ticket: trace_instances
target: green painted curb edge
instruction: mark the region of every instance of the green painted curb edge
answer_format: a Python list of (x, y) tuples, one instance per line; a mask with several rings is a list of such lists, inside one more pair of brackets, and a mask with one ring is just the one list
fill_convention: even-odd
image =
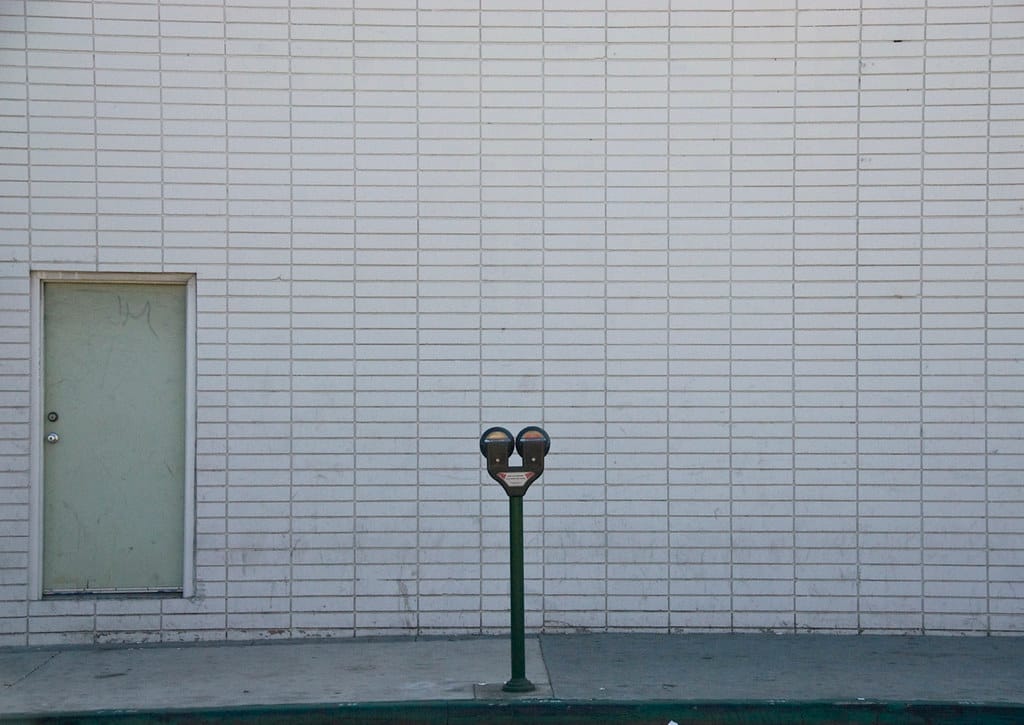
[(566, 701), (554, 700), (493, 701), (463, 700), (386, 703), (348, 703), (152, 711), (140, 710), (117, 710), (77, 713), (31, 714), (0, 716), (4, 725), (96, 725), (103, 722), (115, 725), (239, 725), (244, 724), (265, 725), (340, 725), (400, 723), (407, 725), (453, 725), (521, 723), (537, 723), (555, 725), (593, 725), (597, 723), (644, 725), (781, 725), (1020, 725), (1024, 722), (1024, 704), (857, 702), (666, 702)]

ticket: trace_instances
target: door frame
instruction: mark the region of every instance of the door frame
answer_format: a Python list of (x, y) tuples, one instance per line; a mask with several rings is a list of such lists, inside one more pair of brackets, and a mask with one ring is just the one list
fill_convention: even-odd
[[(196, 481), (195, 474), (196, 428), (196, 279), (194, 274), (180, 273), (117, 273), (37, 270), (32, 272), (30, 280), (31, 368), (30, 393), (30, 472), (29, 582), (29, 598), (33, 600), (43, 599), (43, 439), (44, 332), (43, 327), (44, 286), (46, 282), (71, 282), (87, 284), (111, 283), (185, 286), (186, 290), (185, 383), (185, 424), (184, 499), (184, 549), (181, 597), (190, 599), (195, 593), (195, 537)], [(154, 592), (154, 596), (179, 596), (166, 592)], [(138, 596), (111, 594), (111, 598)], [(83, 593), (85, 597), (109, 596)]]

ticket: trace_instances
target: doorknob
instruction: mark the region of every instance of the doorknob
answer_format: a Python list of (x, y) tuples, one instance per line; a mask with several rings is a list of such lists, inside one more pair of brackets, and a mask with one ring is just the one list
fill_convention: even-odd
[(50, 432), (46, 437), (47, 442), (51, 444), (56, 444), (59, 440), (59, 435), (54, 432)]

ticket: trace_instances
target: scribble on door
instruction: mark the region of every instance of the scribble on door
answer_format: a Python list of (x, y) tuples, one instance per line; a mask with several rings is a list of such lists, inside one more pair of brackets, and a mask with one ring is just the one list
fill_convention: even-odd
[(118, 309), (118, 318), (121, 326), (126, 326), (130, 320), (139, 320), (144, 319), (149, 329), (153, 336), (159, 338), (159, 336), (152, 324), (151, 317), (151, 309), (150, 302), (147, 300), (140, 311), (132, 312), (131, 302), (123, 299), (121, 295), (117, 295)]

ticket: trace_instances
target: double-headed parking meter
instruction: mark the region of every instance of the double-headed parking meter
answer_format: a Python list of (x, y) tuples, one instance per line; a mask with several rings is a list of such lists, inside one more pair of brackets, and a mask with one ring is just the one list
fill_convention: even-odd
[[(550, 439), (544, 430), (536, 426), (528, 426), (520, 431), (514, 442), (510, 431), (500, 427), (493, 427), (484, 432), (480, 441), (481, 452), (487, 460), (487, 469), (490, 476), (501, 485), (510, 497), (522, 497), (532, 482), (542, 475), (544, 468), (544, 458), (550, 449)], [(523, 465), (519, 467), (511, 467), (508, 461), (514, 447), (522, 459)]]
[[(503, 487), (509, 498), (510, 523), (510, 617), (511, 661), (512, 676), (502, 689), (508, 692), (529, 692), (536, 688), (525, 676), (524, 564), (523, 559), (523, 497), (530, 485), (541, 476), (544, 470), (544, 459), (550, 448), (550, 437), (541, 427), (527, 426), (514, 438), (506, 428), (492, 427), (483, 432), (480, 441), (480, 449), (487, 462), (488, 474)], [(523, 465), (516, 467), (508, 465), (513, 449), (520, 455)]]

